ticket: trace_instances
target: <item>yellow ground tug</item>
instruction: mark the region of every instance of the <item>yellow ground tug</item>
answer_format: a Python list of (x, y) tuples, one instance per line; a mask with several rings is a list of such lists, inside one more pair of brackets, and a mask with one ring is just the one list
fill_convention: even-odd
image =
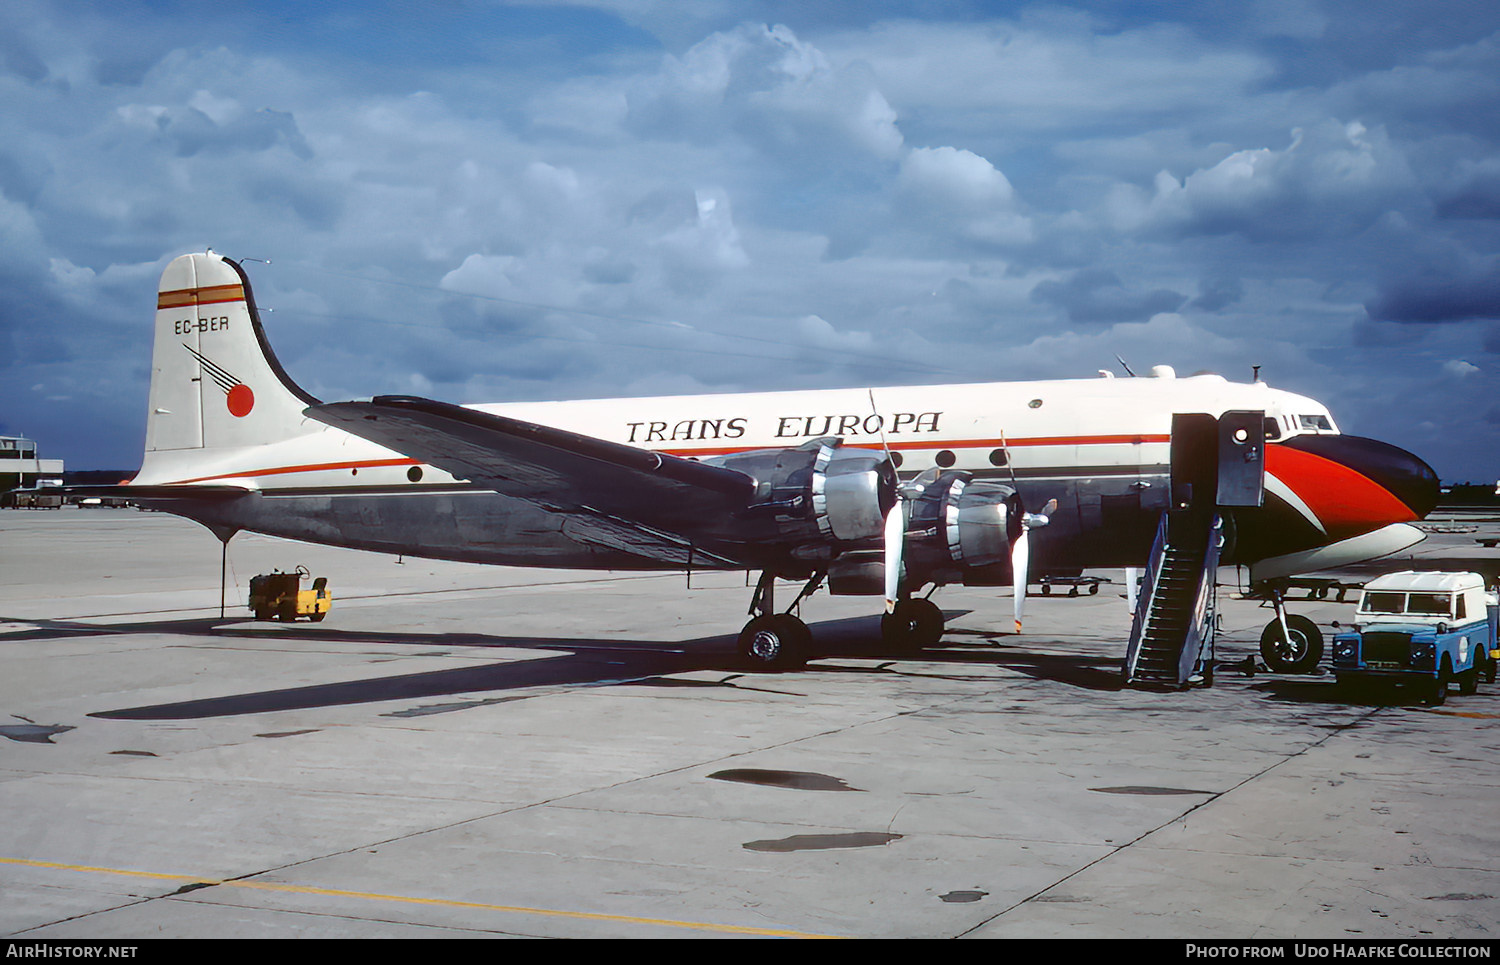
[(253, 577), (250, 583), (249, 606), (256, 620), (277, 620), (289, 623), (303, 616), (316, 623), (324, 618), (331, 607), (331, 593), (327, 590), (327, 577), (319, 577), (313, 580), (311, 589), (301, 590), (302, 578), (310, 578), (310, 573), (305, 566), (298, 566), (295, 572), (274, 572)]

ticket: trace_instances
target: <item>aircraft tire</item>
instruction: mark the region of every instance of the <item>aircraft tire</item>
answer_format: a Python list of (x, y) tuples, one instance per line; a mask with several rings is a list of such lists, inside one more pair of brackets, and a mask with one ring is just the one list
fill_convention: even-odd
[(769, 614), (753, 618), (743, 628), (738, 638), (738, 650), (743, 662), (752, 670), (773, 672), (799, 668), (806, 664), (808, 647), (811, 641), (811, 632), (801, 620), (788, 614)]
[(902, 652), (916, 652), (935, 646), (941, 639), (944, 629), (944, 617), (940, 608), (928, 599), (909, 599), (898, 602), (894, 612), (883, 616), (881, 620), (881, 632), (883, 643)]
[(1287, 674), (1305, 674), (1313, 672), (1321, 660), (1323, 653), (1323, 638), (1321, 632), (1313, 621), (1301, 615), (1287, 615), (1286, 622), (1291, 638), (1289, 642), (1282, 637), (1280, 622), (1274, 619), (1267, 624), (1262, 633), (1260, 641), (1261, 654), (1268, 668), (1273, 672)]

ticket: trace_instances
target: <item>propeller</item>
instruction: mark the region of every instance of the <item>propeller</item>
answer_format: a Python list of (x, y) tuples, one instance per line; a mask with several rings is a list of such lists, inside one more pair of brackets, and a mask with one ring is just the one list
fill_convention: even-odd
[(885, 612), (889, 614), (893, 613), (897, 604), (902, 573), (906, 523), (906, 500), (899, 497), (886, 515), (884, 531), (884, 584)]
[(1050, 516), (1057, 508), (1057, 499), (1049, 500), (1040, 513), (1035, 514), (1027, 513), (1021, 508), (1020, 531), (1011, 548), (1015, 632), (1019, 634), (1022, 630), (1022, 619), (1029, 581), (1029, 531), (1048, 524)]
[(1009, 469), (1012, 487), (1016, 494), (1016, 507), (1020, 516), (1020, 530), (1011, 547), (1012, 580), (1013, 588), (1013, 611), (1015, 632), (1019, 634), (1022, 630), (1023, 615), (1029, 580), (1029, 531), (1048, 524), (1050, 516), (1056, 509), (1058, 504), (1055, 498), (1049, 500), (1042, 509), (1042, 513), (1032, 514), (1025, 511), (1015, 473), (1014, 463), (1002, 430), (1001, 443), (1006, 455), (1006, 464)]
[[(884, 593), (886, 614), (893, 613), (898, 601), (900, 585), (902, 575), (908, 498), (913, 495), (908, 489), (915, 489), (915, 494), (919, 494), (924, 486), (920, 479), (912, 481), (911, 487), (896, 485), (896, 501), (886, 515), (883, 535), (884, 547)], [(872, 412), (877, 418), (882, 448), (894, 476), (897, 468), (897, 463), (887, 441), (884, 431), (884, 420), (880, 415), (872, 387), (868, 392)]]

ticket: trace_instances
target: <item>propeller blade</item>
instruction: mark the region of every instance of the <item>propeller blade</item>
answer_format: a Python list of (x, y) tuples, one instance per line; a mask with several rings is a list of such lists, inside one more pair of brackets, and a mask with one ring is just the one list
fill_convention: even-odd
[(905, 500), (898, 500), (886, 515), (884, 531), (884, 579), (885, 613), (893, 613), (897, 602), (902, 572), (906, 523), (905, 516)]
[(1013, 585), (1015, 632), (1019, 634), (1022, 630), (1022, 620), (1029, 578), (1029, 527), (1024, 527), (1012, 545), (1011, 554)]
[(1051, 514), (1056, 510), (1058, 504), (1055, 498), (1048, 501), (1041, 513), (1034, 514), (1022, 512), (1020, 532), (1013, 544), (1011, 554), (1013, 584), (1015, 633), (1020, 633), (1022, 629), (1022, 620), (1029, 579), (1029, 531), (1033, 528), (1047, 525)]

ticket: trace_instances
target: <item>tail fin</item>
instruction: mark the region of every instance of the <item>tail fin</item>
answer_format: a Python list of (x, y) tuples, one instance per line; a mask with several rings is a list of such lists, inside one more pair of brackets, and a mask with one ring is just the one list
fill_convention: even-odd
[[(146, 464), (151, 465), (155, 453), (265, 445), (309, 431), (302, 410), (319, 401), (298, 387), (286, 374), (268, 345), (256, 311), (249, 280), (238, 264), (213, 252), (187, 254), (172, 260), (163, 273), (159, 287), (146, 439)], [(176, 463), (180, 460), (166, 455), (166, 461)]]

